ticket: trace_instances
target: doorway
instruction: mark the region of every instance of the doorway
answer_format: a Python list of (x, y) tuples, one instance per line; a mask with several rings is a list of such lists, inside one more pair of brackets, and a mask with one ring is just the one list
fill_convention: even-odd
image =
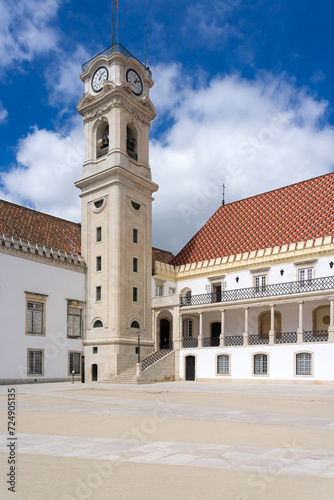
[(195, 357), (193, 356), (187, 356), (186, 359), (186, 381), (195, 381)]
[(92, 381), (98, 381), (98, 365), (96, 364), (92, 364)]
[(170, 341), (170, 324), (169, 320), (165, 319), (161, 319), (160, 322), (160, 343), (159, 348), (162, 349), (169, 345)]

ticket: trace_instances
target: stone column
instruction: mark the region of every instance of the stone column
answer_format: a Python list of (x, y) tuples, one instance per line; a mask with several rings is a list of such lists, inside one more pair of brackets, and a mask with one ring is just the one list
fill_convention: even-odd
[(270, 304), (271, 310), (271, 322), (269, 334), (269, 344), (271, 345), (275, 344), (275, 304)]
[(181, 313), (179, 315), (179, 332), (180, 348), (183, 348), (183, 317)]
[(249, 307), (245, 307), (244, 309), (245, 313), (245, 328), (243, 336), (244, 338), (244, 344), (245, 346), (249, 345), (249, 317), (248, 310), (249, 312)]
[(220, 345), (222, 348), (225, 344), (225, 309), (222, 309), (221, 312), (221, 328), (220, 341)]
[(297, 343), (301, 344), (302, 343), (303, 343), (304, 328), (303, 327), (303, 301), (301, 301), (297, 304), (299, 304), (299, 319), (297, 333)]
[(199, 314), (199, 329), (198, 342), (198, 346), (199, 348), (203, 347), (203, 314), (201, 311)]
[(328, 330), (328, 342), (334, 342), (334, 297), (329, 297), (330, 303), (330, 324)]

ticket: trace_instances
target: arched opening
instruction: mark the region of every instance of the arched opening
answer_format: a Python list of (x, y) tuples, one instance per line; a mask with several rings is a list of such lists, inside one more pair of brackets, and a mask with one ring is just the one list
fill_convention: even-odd
[(195, 356), (187, 356), (185, 359), (185, 377), (186, 381), (194, 381), (195, 379)]
[(91, 373), (91, 380), (94, 381), (98, 381), (98, 365), (96, 364), (92, 364)]
[(166, 347), (170, 344), (170, 323), (168, 319), (164, 318), (160, 320), (160, 341), (159, 348), (162, 349)]
[[(267, 311), (262, 313), (258, 316), (258, 332), (260, 336), (268, 335), (271, 328), (271, 311)], [(281, 313), (277, 311), (275, 311), (274, 316), (274, 327), (276, 334), (280, 334), (282, 333), (281, 324)]]
[(138, 321), (134, 320), (133, 322), (132, 320), (131, 327), (132, 328), (140, 329), (140, 325), (139, 325)]
[(98, 127), (96, 133), (96, 157), (98, 158), (108, 153), (109, 149), (109, 126), (107, 122), (106, 121), (102, 121)]
[(127, 127), (127, 154), (132, 158), (136, 160), (138, 160), (138, 136), (136, 128), (131, 124), (130, 123)]
[(328, 329), (330, 322), (330, 307), (329, 305), (327, 306), (320, 306), (313, 310), (312, 317), (313, 315), (313, 323), (312, 328), (314, 332), (326, 332)]
[(99, 328), (103, 327), (103, 324), (101, 320), (96, 320), (93, 325), (93, 328)]

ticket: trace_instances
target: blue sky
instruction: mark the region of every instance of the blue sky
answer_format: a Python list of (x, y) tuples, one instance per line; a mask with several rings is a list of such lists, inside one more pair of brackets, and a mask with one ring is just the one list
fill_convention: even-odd
[[(119, 41), (140, 60), (144, 61), (144, 25), (148, 25), (147, 64), (152, 68), (155, 85), (150, 94), (159, 114), (152, 126), (150, 158), (153, 180), (161, 186), (155, 196), (153, 223), (153, 245), (177, 252), (221, 205), (221, 183), (226, 183), (226, 203), (332, 171), (334, 163), (334, 66), (332, 61), (334, 4), (329, 0), (239, 0), (175, 1), (119, 0)], [(21, 0), (13, 4), (0, 0), (0, 198), (75, 221), (80, 221), (80, 200), (73, 182), (80, 177), (83, 158), (83, 124), (75, 109), (83, 90), (79, 77), (81, 64), (111, 45), (111, 1), (37, 0)]]

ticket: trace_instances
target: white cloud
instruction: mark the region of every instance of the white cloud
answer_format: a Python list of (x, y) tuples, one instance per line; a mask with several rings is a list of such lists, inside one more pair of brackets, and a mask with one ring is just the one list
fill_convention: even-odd
[(23, 0), (13, 3), (0, 0), (0, 55), (2, 69), (10, 66), (13, 62), (26, 60), (31, 61), (36, 55), (47, 52), (52, 49), (56, 48), (58, 39), (56, 30), (50, 26), (50, 23), (55, 17), (62, 0)]
[(3, 106), (2, 102), (0, 100), (0, 124), (5, 123), (7, 121), (8, 113), (6, 109)]
[[(175, 64), (154, 70), (156, 84), (152, 99), (160, 113), (160, 121), (166, 116), (168, 125), (159, 138), (151, 139), (150, 158), (153, 180), (161, 186), (154, 196), (153, 215), (154, 245), (177, 252), (221, 205), (222, 183), (226, 183), (226, 203), (329, 172), (333, 169), (334, 147), (334, 129), (326, 124), (327, 103), (318, 100), (305, 89), (301, 89), (284, 75), (276, 78), (264, 72), (252, 81), (243, 79), (238, 75), (219, 77), (194, 88), (192, 80), (185, 80), (181, 67)], [(72, 185), (81, 175), (84, 152), (84, 137), (82, 121), (79, 116), (70, 123), (64, 123), (62, 131), (53, 131), (35, 128), (18, 145), (16, 165), (7, 173), (2, 174), (0, 196), (17, 203), (30, 205), (39, 210), (75, 221), (80, 220), (80, 206), (79, 191)], [(65, 82), (59, 89), (67, 88)]]
[(80, 221), (80, 206), (79, 191), (74, 185), (74, 181), (80, 178), (84, 155), (84, 133), (81, 118), (77, 118), (72, 124), (70, 132), (66, 135), (49, 130), (34, 128), (30, 134), (18, 143), (17, 164), (9, 171), (1, 175), (1, 186), (0, 197), (19, 204), (28, 205), (41, 211), (63, 218), (75, 221)]
[[(70, 55), (58, 55), (56, 62), (56, 68), (51, 65), (48, 68), (45, 74), (48, 88), (50, 92), (48, 99), (49, 103), (54, 106), (64, 105), (67, 107), (71, 106), (71, 110), (73, 110), (73, 101), (78, 102), (84, 90), (84, 86), (78, 75), (80, 75), (82, 71), (81, 65), (88, 60), (89, 56), (83, 47), (78, 46), (74, 52)], [(61, 60), (61, 64), (58, 62)]]
[[(152, 140), (150, 157), (153, 178), (160, 186), (160, 190), (155, 195), (154, 210), (154, 244), (175, 251), (179, 250), (220, 206), (222, 195), (222, 182), (226, 183), (226, 201), (229, 202), (329, 172), (333, 168), (334, 146), (334, 129), (329, 126), (321, 126), (327, 111), (327, 103), (309, 95), (306, 89), (298, 89), (293, 80), (289, 80), (285, 75), (275, 78), (271, 74), (261, 73), (255, 81), (246, 80), (237, 75), (232, 75), (222, 78), (216, 77), (207, 85), (194, 89), (190, 85), (174, 96), (177, 101), (172, 107), (173, 125), (166, 131), (163, 142)], [(179, 67), (179, 80), (183, 76)], [(174, 81), (178, 77), (173, 73)]]

